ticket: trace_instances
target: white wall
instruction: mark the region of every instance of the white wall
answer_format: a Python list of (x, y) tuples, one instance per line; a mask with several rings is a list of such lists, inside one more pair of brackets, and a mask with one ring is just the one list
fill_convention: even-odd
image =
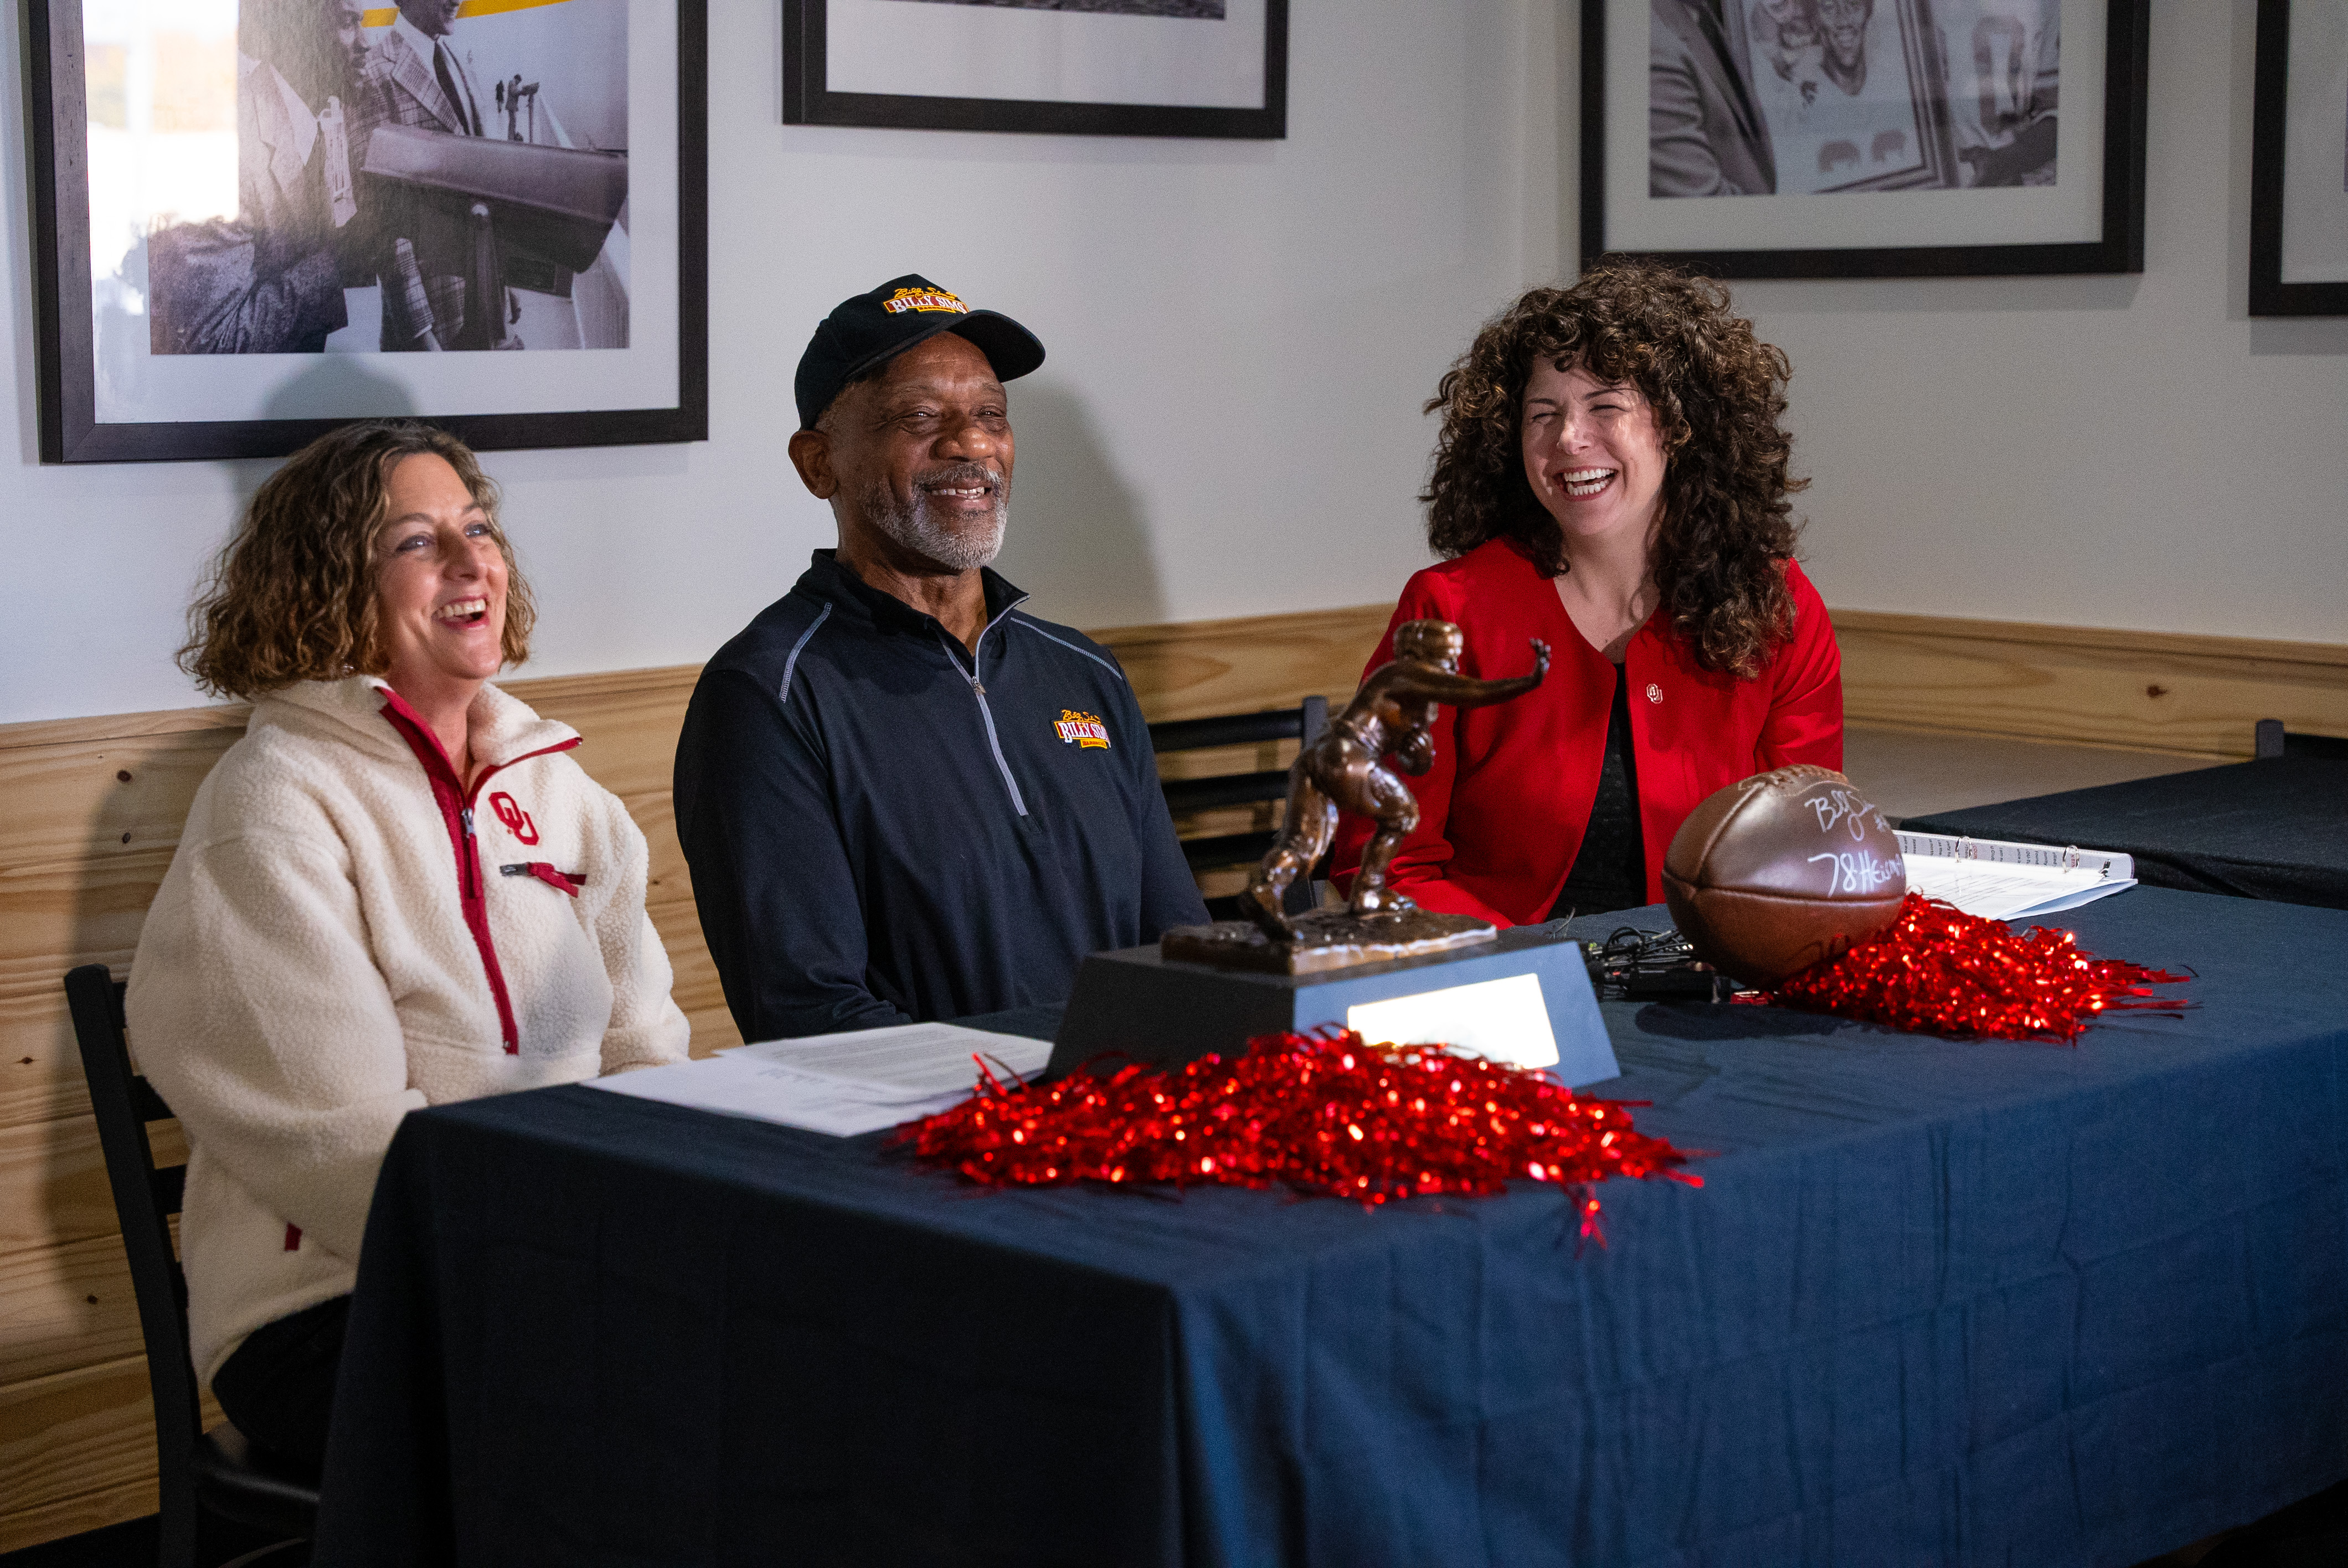
[[(994, 137), (782, 127), (778, 12), (769, 0), (718, 0), (711, 8), (712, 441), (686, 447), (496, 454), (489, 461), (547, 613), (532, 674), (694, 661), (786, 588), (831, 527), (787, 469), (790, 371), (813, 323), (838, 298), (911, 269), (1035, 327), (1053, 357), (1013, 393), (1021, 457), (1006, 573), (1036, 592), (1038, 612), (1082, 625), (1222, 617), (1365, 602), (1391, 595), (1424, 557), (1414, 503), (1431, 433), (1416, 408), (1482, 316), (1572, 253), (1573, 0), (1294, 0), (1289, 140), (1269, 144)], [(2250, 323), (2243, 315), (2251, 1), (2155, 0), (2147, 273), (2139, 278), (1746, 283), (1737, 296), (1793, 359), (1797, 462), (1815, 477), (1805, 551), (1830, 604), (1958, 615), (2348, 642), (2348, 322)], [(190, 586), (266, 464), (40, 467), (36, 442), (19, 7), (0, 8), (12, 63), (0, 94), (0, 251), (15, 472), (0, 471), (0, 722), (173, 706), (197, 700), (170, 662)]]
[[(1292, 19), (1291, 138), (1279, 143), (963, 135), (784, 127), (779, 117), (779, 6), (767, 0), (717, 0), (710, 7), (711, 441), (690, 446), (488, 454), (510, 526), (546, 612), (530, 674), (694, 662), (786, 589), (834, 529), (788, 468), (791, 372), (814, 324), (839, 298), (910, 270), (1024, 321), (1047, 343), (1048, 364), (1011, 390), (1020, 448), (1005, 573), (1035, 593), (1038, 613), (1087, 627), (1355, 604), (1390, 595), (1424, 557), (1412, 505), (1427, 449), (1418, 405), (1484, 313), (1558, 263), (1555, 21), (1537, 0), (1296, 0)], [(268, 464), (44, 467), (37, 465), (18, 7), (9, 5), (1, 207), (7, 282), (5, 416), (16, 437), (13, 471), (0, 470), (0, 722), (176, 706), (199, 700), (170, 663), (191, 582)]]

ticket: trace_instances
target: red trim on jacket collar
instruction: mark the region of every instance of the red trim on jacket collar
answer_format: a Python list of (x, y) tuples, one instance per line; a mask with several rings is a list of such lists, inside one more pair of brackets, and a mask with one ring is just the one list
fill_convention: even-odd
[[(386, 684), (373, 687), (381, 696), (385, 711), (406, 722), (415, 733), (407, 735), (412, 749), (417, 749), (419, 759), (430, 772), (432, 759), (438, 760), (451, 783), (458, 783), (456, 769), (434, 733), (419, 713), (393, 688)], [(582, 738), (574, 734), (566, 740), (483, 766), (466, 793), (468, 803), (478, 796), (479, 790), (491, 774), (531, 758), (575, 749), (582, 743)], [(416, 743), (416, 734), (423, 735), (428, 743), (429, 758)]]

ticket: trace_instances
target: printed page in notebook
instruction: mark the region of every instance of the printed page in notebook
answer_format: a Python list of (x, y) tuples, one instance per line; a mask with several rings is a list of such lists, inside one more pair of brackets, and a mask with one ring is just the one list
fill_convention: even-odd
[(923, 1099), (877, 1098), (826, 1075), (802, 1072), (788, 1065), (729, 1050), (704, 1059), (587, 1081), (583, 1086), (633, 1098), (653, 1100), (725, 1115), (770, 1122), (845, 1138), (890, 1127), (958, 1103), (969, 1091), (958, 1089)]
[(2136, 886), (2131, 857), (2120, 853), (1901, 832), (1898, 833), (1910, 890), (1947, 902), (1971, 915), (2008, 921), (2062, 912)]
[(1035, 1077), (1046, 1064), (1052, 1042), (931, 1022), (725, 1049), (711, 1058), (589, 1081), (587, 1087), (730, 1115), (771, 1122), (843, 1137), (891, 1127), (958, 1104), (972, 1093), (978, 1081), (977, 1057), (985, 1057), (999, 1081)]
[(925, 1099), (942, 1092), (972, 1091), (978, 1081), (977, 1060), (984, 1057), (998, 1080), (1035, 1077), (1048, 1061), (1053, 1042), (970, 1029), (951, 1023), (929, 1022), (747, 1044), (720, 1052), (774, 1061), (805, 1074), (832, 1079), (878, 1102)]

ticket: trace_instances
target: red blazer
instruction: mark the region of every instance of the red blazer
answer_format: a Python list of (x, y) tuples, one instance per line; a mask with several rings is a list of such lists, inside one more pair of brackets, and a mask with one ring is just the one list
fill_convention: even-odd
[[(1540, 688), (1509, 702), (1462, 712), (1444, 707), (1433, 732), (1437, 760), (1427, 774), (1412, 781), (1421, 817), (1392, 862), (1391, 884), (1428, 909), (1482, 917), (1504, 926), (1545, 920), (1580, 849), (1598, 786), (1613, 690), (1613, 665), (1574, 626), (1550, 580), (1509, 540), (1496, 540), (1414, 575), (1365, 674), (1391, 659), (1394, 627), (1416, 618), (1452, 620), (1467, 634), (1461, 672), (1486, 680), (1523, 674), (1531, 667), (1530, 638), (1550, 645), (1552, 671)], [(1634, 632), (1624, 659), (1649, 899), (1660, 903), (1663, 855), (1683, 820), (1709, 794), (1748, 775), (1795, 762), (1841, 767), (1842, 707), (1838, 651), (1823, 602), (1799, 566), (1786, 568), (1796, 604), (1794, 635), (1750, 681), (1704, 670), (1659, 615)], [(1374, 822), (1348, 813), (1338, 828), (1334, 862), (1340, 888), (1349, 887)]]

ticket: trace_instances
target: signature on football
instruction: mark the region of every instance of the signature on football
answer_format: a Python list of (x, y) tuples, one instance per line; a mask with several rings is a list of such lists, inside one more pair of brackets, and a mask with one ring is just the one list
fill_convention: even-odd
[(1838, 825), (1847, 824), (1854, 842), (1863, 841), (1868, 815), (1875, 814), (1875, 826), (1883, 831), (1890, 831), (1872, 804), (1862, 799), (1850, 790), (1836, 788), (1809, 796), (1805, 802), (1816, 815), (1821, 835), (1830, 833)]

